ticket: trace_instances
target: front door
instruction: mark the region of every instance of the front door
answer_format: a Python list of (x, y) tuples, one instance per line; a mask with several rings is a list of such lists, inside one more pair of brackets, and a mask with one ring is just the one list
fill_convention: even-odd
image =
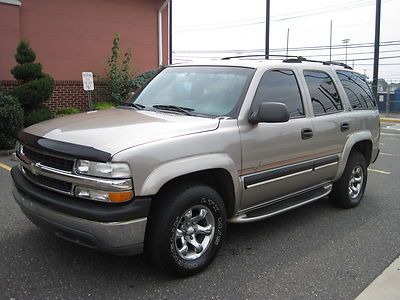
[(313, 158), (315, 154), (312, 135), (313, 135), (312, 122), (305, 112), (302, 95), (300, 91), (298, 81), (293, 71), (289, 69), (273, 69), (265, 72), (261, 79), (253, 100), (250, 111), (256, 110), (261, 102), (281, 102), (287, 105), (290, 113), (290, 121), (282, 123), (259, 123), (255, 125), (245, 123), (239, 126), (242, 142), (242, 165), (241, 176), (244, 186), (242, 198), (241, 209), (249, 208), (287, 194), (298, 191), (313, 184), (315, 180), (312, 175), (313, 171)]

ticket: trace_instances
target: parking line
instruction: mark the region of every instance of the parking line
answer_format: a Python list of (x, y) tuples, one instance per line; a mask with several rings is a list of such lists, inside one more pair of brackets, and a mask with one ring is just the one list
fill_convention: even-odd
[(367, 169), (370, 171), (375, 172), (387, 175), (389, 175), (392, 173), (385, 171), (380, 170), (369, 168)]
[(0, 163), (0, 167), (8, 171), (11, 171), (11, 167), (2, 163)]

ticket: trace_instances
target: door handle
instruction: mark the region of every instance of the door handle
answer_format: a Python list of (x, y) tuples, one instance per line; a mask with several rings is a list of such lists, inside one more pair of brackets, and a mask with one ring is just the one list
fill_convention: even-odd
[(310, 128), (303, 128), (301, 131), (301, 135), (302, 139), (309, 139), (313, 137), (313, 130)]
[(349, 123), (345, 122), (343, 123), (341, 123), (341, 131), (344, 132), (349, 130), (350, 128), (350, 127)]

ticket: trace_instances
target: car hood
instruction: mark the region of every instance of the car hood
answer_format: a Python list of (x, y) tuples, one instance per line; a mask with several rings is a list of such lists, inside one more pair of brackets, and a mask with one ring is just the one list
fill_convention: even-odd
[(128, 148), (164, 139), (217, 129), (220, 121), (216, 118), (205, 118), (166, 112), (164, 112), (118, 108), (100, 111), (93, 111), (54, 119), (36, 124), (25, 129), (24, 132), (34, 135), (60, 141), (87, 146), (113, 154)]

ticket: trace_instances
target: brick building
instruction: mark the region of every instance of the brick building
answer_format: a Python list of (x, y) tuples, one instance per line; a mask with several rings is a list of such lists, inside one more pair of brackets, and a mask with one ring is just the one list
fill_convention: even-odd
[(121, 51), (131, 49), (133, 56), (133, 64), (136, 72), (140, 73), (157, 68), (161, 64), (167, 64), (169, 60), (169, 1), (160, 0), (22, 0), (0, 0), (0, 85), (6, 89), (10, 89), (18, 83), (14, 81), (10, 71), (16, 64), (14, 57), (18, 43), (22, 40), (27, 40), (36, 53), (37, 59), (43, 66), (43, 71), (51, 75), (56, 81), (56, 86), (52, 96), (47, 105), (53, 108), (67, 106), (74, 106), (87, 109), (86, 96), (82, 88), (81, 75), (82, 71), (92, 71), (98, 74), (103, 74), (107, 58), (111, 54), (112, 40), (118, 32), (121, 36)]

